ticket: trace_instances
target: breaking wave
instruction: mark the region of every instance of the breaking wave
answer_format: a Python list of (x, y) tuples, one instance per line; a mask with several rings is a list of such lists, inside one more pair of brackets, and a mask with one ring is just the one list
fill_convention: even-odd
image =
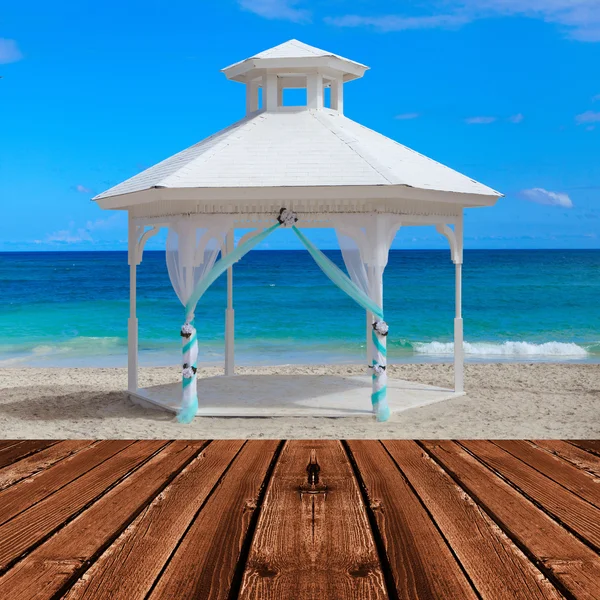
[[(546, 357), (572, 359), (583, 359), (600, 352), (600, 345), (596, 344), (585, 347), (577, 344), (553, 341), (544, 343), (538, 343), (507, 341), (499, 343), (486, 342), (464, 343), (464, 350), (466, 355), (485, 357), (526, 358), (541, 358)], [(412, 343), (413, 351), (419, 354), (438, 355), (451, 355), (454, 351), (454, 344), (450, 342), (434, 342)]]

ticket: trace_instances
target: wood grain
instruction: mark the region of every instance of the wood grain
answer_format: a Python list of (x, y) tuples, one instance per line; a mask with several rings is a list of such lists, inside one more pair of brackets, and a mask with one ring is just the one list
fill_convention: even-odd
[(53, 445), (30, 456), (23, 458), (0, 469), (0, 491), (23, 479), (27, 478), (46, 469), (67, 457), (74, 454), (83, 449), (90, 446), (94, 443), (92, 440), (66, 440)]
[(600, 557), (590, 548), (581, 542), (554, 520), (534, 505), (508, 484), (504, 482), (456, 443), (445, 441), (425, 441), (421, 444), (453, 477), (486, 511), (519, 546), (542, 567), (550, 581), (567, 590), (579, 600), (596, 600), (600, 595)]
[(578, 468), (586, 471), (595, 477), (600, 477), (600, 458), (567, 442), (558, 440), (533, 440), (535, 446), (553, 454), (569, 462)]
[[(387, 598), (384, 579), (365, 509), (351, 466), (340, 441), (292, 441), (287, 443), (276, 466), (265, 497), (240, 591), (239, 600), (277, 600), (283, 598), (336, 600), (343, 599), (367, 600)], [(319, 468), (319, 484), (309, 486), (307, 470), (312, 450)]]
[(476, 595), (445, 541), (402, 474), (381, 444), (368, 441), (349, 441), (348, 445), (359, 469), (385, 548), (388, 562), (393, 574), (399, 599), (416, 599), (451, 598), (456, 600), (465, 598), (474, 599)]
[(468, 495), (413, 441), (388, 441), (384, 444), (425, 505), (457, 556), (483, 600), (528, 600), (556, 599), (563, 598), (554, 587)]
[(83, 475), (132, 444), (134, 442), (123, 440), (107, 440), (99, 443), (61, 462), (46, 470), (0, 492), (0, 524), (5, 523), (45, 498), (55, 493), (67, 484)]
[(253, 440), (246, 443), (234, 463), (189, 529), (148, 599), (182, 600), (193, 599), (212, 600), (229, 598), (233, 577), (252, 516), (257, 508), (257, 500), (279, 442), (272, 440)]
[[(199, 453), (204, 443), (200, 442), (174, 441), (107, 493), (82, 514), (59, 531), (43, 545), (37, 548), (0, 579), (0, 598), (8, 597), (12, 600), (45, 600), (54, 596), (74, 577), (82, 566), (111, 542), (179, 471), (195, 456)], [(153, 444), (146, 443), (138, 445), (147, 446), (146, 452), (152, 454), (164, 441)]]
[(10, 444), (0, 450), (0, 468), (4, 467), (24, 457), (49, 447), (56, 443), (56, 440), (28, 440)]
[(73, 517), (89, 503), (102, 494), (111, 486), (144, 462), (154, 453), (165, 445), (166, 441), (152, 441), (131, 444), (126, 441), (115, 442), (115, 444), (122, 444), (124, 449), (77, 479), (70, 485), (63, 488), (19, 514), (9, 521), (0, 526), (0, 569), (4, 570), (26, 551), (41, 541), (67, 520)]
[(572, 444), (582, 449), (600, 456), (600, 440), (569, 440)]
[(582, 499), (528, 465), (489, 441), (477, 440), (461, 442), (463, 446), (515, 485), (533, 500), (575, 532), (587, 540), (596, 550), (600, 549), (600, 510)]
[(494, 443), (541, 473), (600, 509), (600, 480), (577, 468), (573, 465), (554, 455), (540, 452), (529, 442), (517, 440), (501, 440)]
[(124, 597), (128, 600), (144, 600), (167, 561), (214, 486), (242, 446), (244, 441), (222, 441), (213, 442), (177, 476), (169, 486), (148, 506), (71, 589), (64, 600), (111, 600)]

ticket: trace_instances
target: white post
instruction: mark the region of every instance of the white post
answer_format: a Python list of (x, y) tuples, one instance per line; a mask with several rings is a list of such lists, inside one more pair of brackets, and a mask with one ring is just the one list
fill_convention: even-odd
[(460, 219), (455, 226), (456, 249), (454, 258), (455, 268), (455, 309), (454, 332), (454, 364), (455, 386), (455, 392), (464, 392), (464, 353), (463, 340), (464, 342), (462, 311), (462, 274), (463, 252), (463, 215)]
[[(227, 298), (226, 321), (225, 352), (225, 376), (235, 375), (234, 352), (234, 320), (233, 297), (233, 267), (229, 267), (227, 271)], [(234, 248), (234, 229), (232, 228), (228, 233), (226, 239), (226, 250), (228, 254), (232, 252)]]
[(268, 111), (275, 111), (278, 106), (278, 78), (276, 74), (269, 73), (262, 76), (262, 108)]
[(246, 113), (247, 115), (254, 112), (258, 110), (258, 83), (255, 81), (248, 81), (246, 84)]
[(323, 77), (321, 73), (309, 73), (307, 76), (307, 104), (308, 108), (319, 109), (323, 108), (324, 104), (323, 99), (324, 99), (323, 90)]
[(128, 392), (136, 392), (138, 388), (138, 321), (136, 313), (136, 278), (137, 256), (137, 239), (136, 226), (132, 216), (128, 213), (128, 262), (130, 269), (130, 313), (128, 321)]
[(343, 114), (343, 81), (341, 77), (332, 80), (330, 89), (331, 95), (331, 108), (338, 111), (341, 114)]

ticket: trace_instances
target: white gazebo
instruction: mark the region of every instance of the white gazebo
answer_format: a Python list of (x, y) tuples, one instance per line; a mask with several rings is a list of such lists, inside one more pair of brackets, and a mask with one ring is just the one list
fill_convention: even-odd
[[(494, 205), (501, 194), (469, 178), (343, 116), (344, 84), (363, 76), (368, 67), (293, 39), (223, 69), (226, 78), (246, 85), (246, 114), (245, 118), (93, 198), (102, 209), (127, 210), (129, 219), (130, 311), (128, 330), (128, 389), (133, 401), (148, 403), (179, 413), (183, 422), (196, 415), (317, 414), (336, 416), (375, 411), (381, 421), (397, 410), (463, 394), (463, 324), (461, 308), (464, 209)], [(329, 278), (367, 311), (367, 361), (371, 374), (362, 378), (321, 378), (296, 398), (284, 381), (266, 377), (250, 381), (234, 376), (233, 264), (277, 227), (290, 227)], [(383, 274), (392, 240), (400, 227), (432, 225), (448, 240), (456, 273), (456, 313), (454, 323), (454, 354), (455, 384), (451, 390), (386, 379), (386, 324), (383, 319)], [(136, 268), (141, 262), (145, 243), (163, 227), (168, 228), (167, 263), (172, 284), (186, 312), (181, 334), (183, 343), (183, 387), (138, 388), (138, 323), (136, 313)], [(225, 339), (225, 377), (195, 380), (198, 361), (193, 309), (204, 291), (226, 269), (228, 297)], [(302, 235), (303, 228), (335, 228), (348, 275), (340, 271)], [(306, 88), (306, 106), (284, 106), (284, 89)], [(234, 245), (235, 229), (252, 229)], [(326, 88), (331, 102), (326, 107)]]

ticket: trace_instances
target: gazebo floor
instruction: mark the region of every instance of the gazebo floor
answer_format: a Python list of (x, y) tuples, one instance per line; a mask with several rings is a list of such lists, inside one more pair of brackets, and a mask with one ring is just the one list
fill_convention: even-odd
[[(0, 597), (12, 600), (89, 599), (330, 599), (464, 599), (503, 600), (526, 599), (596, 599), (600, 597), (600, 441), (523, 441), (286, 441), (83, 441), (0, 441)], [(318, 482), (309, 485), (309, 474), (317, 474)]]
[[(372, 416), (371, 403), (371, 378), (366, 376), (301, 375), (237, 375), (229, 377), (220, 376), (198, 379), (199, 408), (196, 416), (219, 417), (249, 417), (306, 416), (329, 417)], [(392, 414), (463, 395), (452, 390), (400, 380), (388, 379), (388, 403)], [(181, 384), (170, 384), (139, 389), (132, 398), (135, 402), (176, 412), (181, 403)]]

